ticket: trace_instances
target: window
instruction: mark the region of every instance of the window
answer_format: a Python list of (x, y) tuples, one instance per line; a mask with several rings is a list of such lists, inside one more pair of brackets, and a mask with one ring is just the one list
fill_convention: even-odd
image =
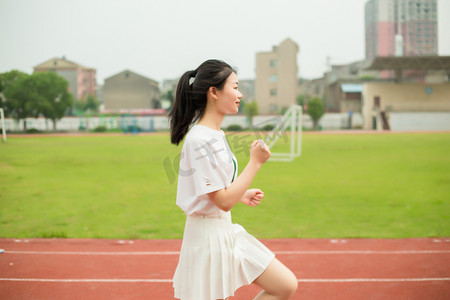
[(270, 82), (274, 83), (278, 81), (278, 76), (277, 74), (273, 74), (272, 76), (271, 74), (269, 78)]
[(315, 89), (315, 94), (318, 95), (320, 94), (320, 86), (316, 86)]
[(270, 91), (270, 95), (273, 96), (277, 96), (277, 89), (271, 89)]
[(277, 104), (273, 104), (273, 103), (269, 105), (269, 112), (277, 112), (278, 108), (278, 105)]
[(277, 60), (271, 60), (270, 63), (270, 67), (277, 67), (278, 65), (278, 64)]

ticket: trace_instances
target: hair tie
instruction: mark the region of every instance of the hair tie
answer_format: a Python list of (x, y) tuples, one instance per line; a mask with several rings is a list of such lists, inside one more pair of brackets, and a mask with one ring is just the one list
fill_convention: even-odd
[(193, 69), (190, 73), (189, 85), (192, 85), (195, 80), (195, 77), (197, 72), (194, 70)]

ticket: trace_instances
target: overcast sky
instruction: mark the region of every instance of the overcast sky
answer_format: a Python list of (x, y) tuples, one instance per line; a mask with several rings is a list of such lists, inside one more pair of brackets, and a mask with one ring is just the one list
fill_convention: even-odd
[[(365, 54), (364, 37), (364, 5), (368, 0), (219, 0), (17, 0), (0, 0), (0, 72), (17, 69), (31, 74), (34, 66), (54, 57), (66, 56), (68, 60), (97, 69), (97, 83), (103, 84), (104, 79), (125, 69), (129, 69), (160, 82), (164, 79), (175, 78), (187, 70), (196, 68), (200, 63), (209, 58), (219, 58), (238, 68), (238, 78), (245, 79), (254, 78), (255, 52), (270, 51), (272, 47), (287, 38), (294, 40), (301, 47), (298, 56), (299, 76), (310, 78), (320, 77), (326, 69), (326, 59), (329, 55), (332, 64), (346, 63), (364, 59)], [(440, 55), (450, 55), (450, 0), (438, 0), (438, 34)]]

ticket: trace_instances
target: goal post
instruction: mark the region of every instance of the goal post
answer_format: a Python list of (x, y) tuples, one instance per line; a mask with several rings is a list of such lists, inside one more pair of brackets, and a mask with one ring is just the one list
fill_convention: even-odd
[(288, 127), (290, 127), (290, 152), (284, 153), (276, 153), (272, 152), (272, 154), (269, 160), (274, 161), (291, 161), (295, 158), (301, 155), (302, 129), (302, 107), (298, 105), (292, 105), (281, 118), (276, 124), (273, 129), (266, 138), (265, 142), (270, 149), (274, 145), (279, 138), (285, 132)]
[(6, 142), (6, 129), (5, 124), (4, 111), (1, 107), (0, 109), (0, 119), (2, 131), (2, 138), (3, 142)]

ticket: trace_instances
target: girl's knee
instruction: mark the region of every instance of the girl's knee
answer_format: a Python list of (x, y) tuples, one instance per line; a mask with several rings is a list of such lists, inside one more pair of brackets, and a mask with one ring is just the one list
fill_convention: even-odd
[(298, 287), (298, 281), (294, 274), (291, 274), (293, 275), (288, 277), (290, 278), (286, 281), (284, 289), (284, 295), (288, 297), (292, 296), (296, 291)]
[(277, 288), (277, 291), (274, 293), (281, 299), (289, 299), (296, 291), (298, 287), (298, 281), (294, 274), (291, 272), (289, 272), (289, 275), (285, 274), (285, 278), (284, 276), (283, 281)]
[[(280, 262), (276, 258), (273, 261), (262, 275), (254, 282), (258, 285), (265, 290), (265, 294), (269, 295), (274, 296), (278, 299), (288, 299), (296, 292), (298, 285), (298, 281), (293, 272)], [(259, 298), (264, 299), (264, 296)], [(255, 299), (259, 299), (258, 297)]]

